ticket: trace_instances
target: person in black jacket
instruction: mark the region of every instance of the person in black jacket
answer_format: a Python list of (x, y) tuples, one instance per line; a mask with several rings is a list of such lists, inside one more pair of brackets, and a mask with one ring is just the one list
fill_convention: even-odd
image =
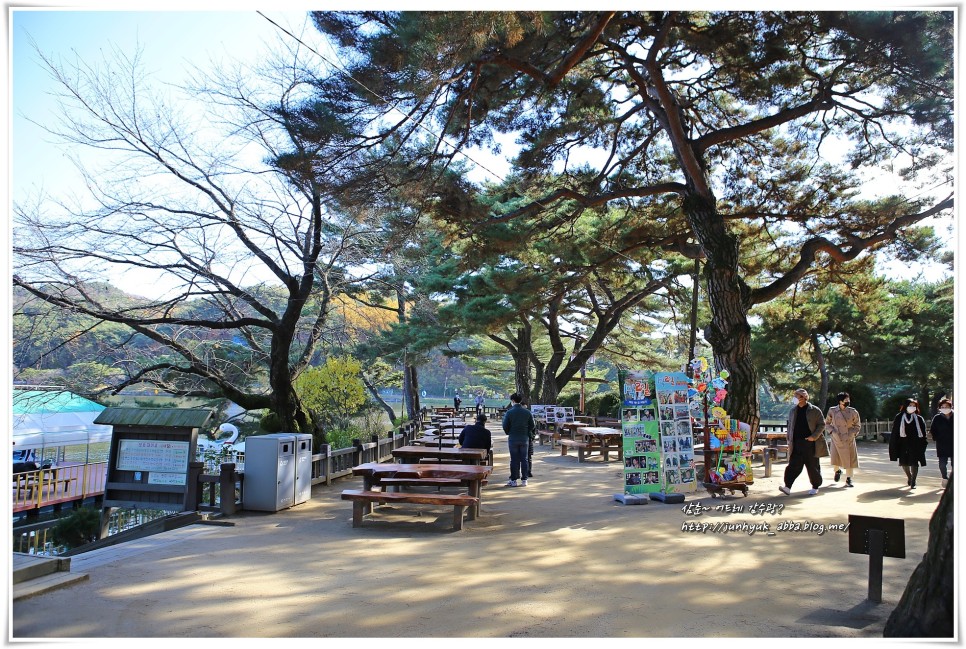
[(925, 455), (925, 449), (928, 443), (924, 418), (919, 413), (919, 405), (916, 399), (908, 398), (895, 418), (893, 424), (889, 442), (889, 453), (891, 461), (898, 461), (907, 477), (907, 484), (911, 489), (915, 489), (919, 466), (926, 466)]
[(461, 447), (492, 450), (492, 439), (490, 431), (484, 425), (487, 420), (485, 415), (480, 414), (476, 418), (474, 423), (463, 428), (458, 437), (458, 441)]
[(947, 398), (942, 398), (938, 405), (939, 413), (934, 416), (930, 426), (930, 433), (936, 445), (936, 452), (939, 462), (939, 467), (942, 478), (942, 487), (946, 488), (948, 479), (947, 468), (947, 460), (952, 469), (953, 453), (953, 417), (952, 402)]

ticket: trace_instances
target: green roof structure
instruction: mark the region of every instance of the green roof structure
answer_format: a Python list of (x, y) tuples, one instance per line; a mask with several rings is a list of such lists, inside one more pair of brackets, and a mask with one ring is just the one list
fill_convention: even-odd
[(199, 428), (205, 425), (215, 412), (211, 409), (157, 408), (113, 408), (107, 408), (95, 419), (94, 423), (116, 426), (159, 427), (186, 428)]

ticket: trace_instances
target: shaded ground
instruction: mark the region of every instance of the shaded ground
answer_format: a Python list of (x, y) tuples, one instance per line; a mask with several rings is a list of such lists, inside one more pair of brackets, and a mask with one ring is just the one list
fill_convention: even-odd
[[(88, 582), (13, 604), (11, 638), (182, 637), (761, 637), (881, 637), (883, 625), (927, 547), (928, 521), (939, 500), (940, 478), (933, 456), (920, 474), (919, 487), (910, 493), (900, 468), (888, 460), (886, 444), (861, 444), (855, 489), (832, 481), (827, 459), (822, 461), (825, 483), (817, 496), (810, 497), (804, 472), (788, 497), (777, 491), (785, 463), (778, 463), (772, 479), (757, 478), (748, 495), (714, 500), (704, 492), (688, 495), (685, 504), (744, 506), (744, 512), (709, 511), (689, 517), (680, 506), (657, 502), (629, 507), (612, 500), (622, 490), (619, 463), (585, 462), (538, 445), (533, 478), (528, 488), (504, 488), (508, 475), (505, 437), (497, 439), (496, 470), (484, 492), (482, 516), (459, 532), (451, 531), (452, 510), (400, 505), (380, 508), (358, 530), (351, 527), (351, 504), (338, 498), (342, 488), (361, 488), (361, 479), (342, 479), (331, 487), (315, 486), (311, 502), (277, 513), (243, 513), (233, 518), (235, 527), (195, 526), (75, 557), (71, 569), (91, 575)], [(882, 604), (867, 603), (868, 556), (848, 553), (847, 531), (777, 531), (779, 523), (843, 524), (849, 513), (905, 519), (907, 559), (885, 559)], [(683, 532), (683, 523), (768, 524), (772, 532)], [(750, 514), (751, 505), (772, 506), (772, 513)]]

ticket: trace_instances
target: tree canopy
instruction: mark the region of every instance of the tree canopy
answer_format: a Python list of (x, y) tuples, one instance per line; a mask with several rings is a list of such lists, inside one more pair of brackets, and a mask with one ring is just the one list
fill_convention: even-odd
[[(703, 334), (713, 347), (716, 364), (732, 372), (729, 412), (757, 423), (757, 374), (751, 360), (749, 314), (752, 306), (778, 297), (817, 265), (838, 265), (895, 241), (906, 228), (952, 207), (952, 194), (862, 197), (859, 193), (861, 173), (884, 162), (899, 163), (905, 174), (943, 178), (952, 144), (952, 12), (611, 12), (315, 12), (316, 25), (339, 45), (350, 72), (318, 95), (350, 111), (364, 105), (395, 106), (404, 117), (385, 125), (383, 133), (410, 133), (409, 165), (423, 165), (434, 186), (432, 205), (439, 216), (475, 232), (479, 225), (536, 217), (549, 226), (565, 218), (575, 221), (599, 205), (623, 205), (640, 220), (665, 222), (661, 248), (702, 260), (712, 317)], [(519, 178), (503, 208), (479, 200), (475, 187), (438, 171), (437, 163), (455, 159), (457, 150), (493, 144), (497, 133), (513, 135), (520, 150), (514, 161)], [(749, 273), (742, 262), (749, 257), (739, 223), (766, 233), (777, 252), (765, 273)], [(851, 145), (840, 161), (827, 153), (835, 142)], [(632, 233), (638, 225), (632, 217), (624, 226)], [(421, 128), (447, 137), (425, 137)]]

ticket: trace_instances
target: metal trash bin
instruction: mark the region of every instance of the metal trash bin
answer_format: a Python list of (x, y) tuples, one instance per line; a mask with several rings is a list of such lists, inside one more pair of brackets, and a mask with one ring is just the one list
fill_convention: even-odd
[(296, 453), (295, 468), (295, 481), (294, 485), (295, 491), (294, 504), (300, 504), (308, 501), (311, 497), (312, 477), (312, 450), (313, 439), (312, 434), (295, 434), (296, 439), (295, 444)]
[(245, 441), (246, 445), (243, 496), (243, 508), (247, 510), (267, 511), (273, 512), (293, 506), (295, 498), (296, 434), (276, 433), (268, 435), (249, 436)]

